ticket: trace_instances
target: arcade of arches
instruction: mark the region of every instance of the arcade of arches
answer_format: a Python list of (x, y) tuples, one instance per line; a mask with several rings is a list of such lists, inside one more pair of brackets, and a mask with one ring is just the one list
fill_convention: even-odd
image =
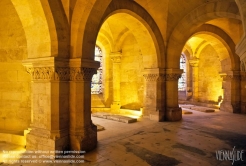
[[(144, 116), (156, 121), (180, 121), (182, 117), (182, 110), (178, 103), (185, 103), (218, 107), (223, 111), (242, 114), (246, 113), (246, 0), (193, 0), (188, 3), (182, 0), (161, 0), (155, 1), (133, 0), (0, 0), (0, 132), (7, 134), (24, 133), (25, 137), (22, 141), (26, 144), (26, 149), (59, 150), (68, 149), (77, 150), (91, 150), (97, 147), (97, 131), (91, 120), (91, 112), (104, 112), (119, 113), (123, 110), (138, 110)], [(94, 78), (97, 83), (91, 84), (92, 77), (96, 72), (99, 67), (101, 73)], [(102, 55), (95, 59), (95, 46)], [(181, 54), (183, 68), (181, 69), (180, 60)], [(92, 85), (96, 90), (91, 94)], [(182, 81), (178, 83), (183, 72)]]

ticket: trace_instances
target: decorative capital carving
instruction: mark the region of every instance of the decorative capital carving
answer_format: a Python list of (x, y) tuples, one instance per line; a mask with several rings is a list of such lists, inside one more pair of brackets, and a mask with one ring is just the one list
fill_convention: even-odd
[(170, 74), (166, 74), (166, 81), (178, 81), (178, 80), (181, 76), (181, 74), (175, 73), (168, 73)]
[(121, 52), (113, 52), (110, 54), (111, 60), (112, 58), (113, 63), (121, 63), (121, 59), (122, 55)]
[(240, 80), (240, 76), (241, 78), (240, 74), (236, 73), (221, 73), (220, 75), (223, 80), (224, 81), (239, 80)]
[(190, 59), (189, 62), (192, 67), (198, 67), (199, 65), (199, 58), (193, 57), (195, 58)]
[(148, 81), (157, 81), (158, 77), (158, 74), (145, 74), (143, 75), (147, 82)]
[(27, 67), (27, 69), (26, 69), (29, 74), (31, 75), (33, 80), (51, 80), (54, 74), (54, 67)]
[(179, 77), (180, 79), (183, 72), (183, 69), (166, 69), (166, 81), (178, 81)]
[(69, 81), (91, 81), (92, 76), (97, 73), (95, 68), (75, 67), (70, 68), (68, 67), (56, 67), (58, 68), (50, 67), (27, 67), (27, 72), (32, 75), (32, 79), (37, 81), (40, 80), (50, 80)]

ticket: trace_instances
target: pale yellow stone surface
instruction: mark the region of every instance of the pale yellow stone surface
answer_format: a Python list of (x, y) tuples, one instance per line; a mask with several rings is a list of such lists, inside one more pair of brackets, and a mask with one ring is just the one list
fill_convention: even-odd
[(199, 93), (199, 100), (202, 102), (218, 102), (219, 96), (223, 97), (222, 84), (222, 79), (219, 74), (221, 70), (221, 64), (218, 56), (214, 49), (210, 46), (208, 46), (204, 48), (199, 57), (200, 58), (199, 65), (199, 71), (198, 75), (199, 81), (198, 89)]
[[(91, 150), (97, 146), (97, 135), (91, 121), (91, 111), (113, 111), (109, 108), (113, 108), (122, 114), (120, 107), (128, 109), (143, 110), (144, 116), (156, 121), (178, 121), (182, 119), (182, 111), (179, 106), (178, 95), (178, 79), (182, 72), (179, 65), (182, 51), (187, 55), (187, 60), (197, 57), (200, 61), (196, 69), (192, 69), (188, 62), (187, 76), (188, 80), (184, 100), (193, 99), (204, 103), (215, 102), (222, 96), (221, 110), (236, 113), (246, 113), (245, 91), (246, 31), (245, 2), (241, 0), (206, 1), (202, 0), (191, 1), (173, 0), (137, 0), (133, 1), (122, 0), (0, 0), (0, 130), (9, 133), (22, 131), (29, 128), (26, 140), (28, 149), (84, 149)], [(93, 61), (95, 44), (102, 48), (103, 54), (103, 94), (90, 96), (90, 78), (99, 64)], [(111, 53), (121, 52), (120, 64), (113, 64)]]

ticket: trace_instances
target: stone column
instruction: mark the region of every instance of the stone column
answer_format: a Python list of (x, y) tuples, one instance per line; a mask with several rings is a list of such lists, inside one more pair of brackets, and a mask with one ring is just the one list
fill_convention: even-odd
[(241, 93), (241, 113), (246, 114), (246, 72), (241, 72), (241, 91), (240, 89)]
[(68, 61), (64, 60), (56, 60), (53, 56), (48, 58), (30, 59), (23, 61), (23, 65), (26, 67), (27, 71), (32, 77), (31, 87), (32, 97), (32, 114), (30, 128), (29, 127), (30, 132), (27, 134), (26, 149), (29, 150), (45, 150), (49, 151), (60, 150), (64, 150), (68, 148), (69, 144), (69, 76)]
[(195, 57), (196, 58), (190, 59), (190, 61), (189, 62), (192, 67), (192, 92), (193, 94), (192, 99), (195, 103), (196, 102), (199, 100), (199, 91), (198, 93), (199, 89), (199, 72), (198, 68), (199, 64), (199, 59)]
[(246, 100), (245, 96), (246, 92), (246, 81), (245, 74), (246, 68), (245, 64), (246, 60), (246, 34), (245, 32), (243, 37), (237, 45), (236, 48), (236, 54), (239, 55), (242, 66), (241, 67), (241, 85), (240, 89), (241, 93), (241, 113), (246, 113)]
[(179, 106), (178, 101), (178, 80), (183, 72), (183, 70), (179, 69), (166, 69), (166, 107), (166, 118), (165, 116), (166, 121), (178, 121), (182, 119), (182, 110)]
[(110, 54), (111, 60), (112, 58), (113, 66), (113, 101), (111, 105), (111, 111), (115, 113), (118, 113), (120, 110), (121, 105), (120, 98), (121, 93), (120, 92), (120, 81), (121, 74), (120, 76), (121, 64), (121, 56), (122, 56), (121, 52), (114, 52)]
[(222, 87), (222, 88), (224, 92), (223, 97), (223, 101), (220, 106), (220, 110), (223, 111), (236, 113), (240, 113), (240, 72), (238, 71), (229, 71), (225, 73), (220, 73), (221, 77), (223, 78)]
[(96, 74), (96, 71), (99, 66), (99, 62), (82, 59), (82, 62), (79, 58), (78, 60), (75, 59), (70, 61), (70, 108), (69, 106), (70, 114), (70, 148), (73, 150), (78, 150), (89, 151), (93, 149), (97, 146), (97, 127), (92, 124), (91, 117), (91, 81), (93, 74)]
[(143, 110), (143, 116), (148, 116), (151, 120), (160, 121), (164, 121), (165, 119), (165, 74), (165, 70), (156, 68), (157, 69), (145, 69), (143, 75), (145, 79), (144, 87), (144, 91)]

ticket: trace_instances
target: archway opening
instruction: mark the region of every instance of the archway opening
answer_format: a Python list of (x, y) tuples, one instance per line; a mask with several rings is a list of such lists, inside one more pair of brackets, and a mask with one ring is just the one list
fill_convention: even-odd
[(100, 29), (97, 37), (96, 44), (101, 50), (102, 56), (101, 60), (102, 64), (100, 68), (102, 69), (102, 93), (94, 94), (91, 95), (92, 114), (100, 114), (100, 116), (105, 113), (115, 114), (132, 118), (137, 119), (141, 117), (142, 113), (144, 94), (144, 80), (143, 73), (146, 68), (158, 68), (157, 59), (157, 55), (154, 43), (152, 37), (143, 23), (131, 15), (121, 11), (112, 15), (105, 20)]
[(186, 43), (183, 52), (187, 52), (187, 65), (188, 71), (186, 74), (187, 78), (186, 91), (186, 96), (184, 97), (179, 96), (179, 103), (191, 104), (196, 105), (203, 106), (207, 107), (220, 108), (220, 104), (223, 102), (224, 96), (226, 92), (223, 86), (223, 80), (220, 74), (230, 71), (232, 67), (231, 60), (230, 50), (226, 47), (224, 43), (219, 37), (214, 34), (206, 32), (201, 32), (194, 34)]

